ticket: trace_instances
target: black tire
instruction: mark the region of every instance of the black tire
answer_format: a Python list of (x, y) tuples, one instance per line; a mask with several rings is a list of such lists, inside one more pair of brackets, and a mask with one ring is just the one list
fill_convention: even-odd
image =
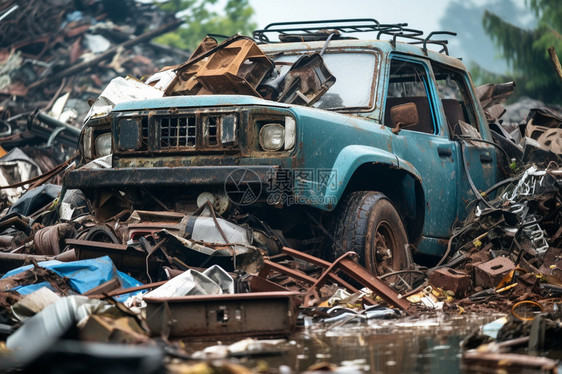
[(333, 241), (332, 252), (334, 259), (350, 251), (356, 252), (360, 257), (360, 262), (372, 273), (379, 276), (393, 271), (409, 269), (412, 262), (410, 251), (406, 247), (408, 241), (405, 229), (401, 219), (394, 206), (383, 193), (371, 191), (358, 191), (349, 194), (338, 209), (336, 216), (335, 228)]

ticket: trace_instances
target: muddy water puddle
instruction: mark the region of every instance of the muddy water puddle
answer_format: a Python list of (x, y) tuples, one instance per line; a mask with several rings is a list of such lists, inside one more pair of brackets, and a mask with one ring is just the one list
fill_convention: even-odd
[(365, 323), (357, 324), (349, 323), (342, 326), (332, 327), (320, 324), (312, 324), (298, 333), (285, 343), (266, 353), (235, 359), (239, 363), (253, 369), (266, 367), (273, 372), (287, 373), (308, 371), (312, 367), (324, 363), (338, 367), (337, 373), (429, 373), (446, 374), (460, 372), (460, 342), (472, 331), (498, 318), (500, 315), (480, 315), (472, 314), (456, 316), (435, 315), (386, 320), (371, 320)]

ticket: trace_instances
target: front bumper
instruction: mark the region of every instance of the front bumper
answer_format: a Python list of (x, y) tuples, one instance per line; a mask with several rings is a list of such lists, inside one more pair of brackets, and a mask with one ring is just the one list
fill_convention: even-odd
[(143, 168), (134, 168), (73, 170), (64, 177), (64, 184), (66, 188), (84, 190), (121, 187), (165, 187), (207, 185), (233, 185), (239, 182), (240, 175), (246, 175), (252, 178), (255, 183), (257, 177), (262, 184), (267, 185), (276, 176), (279, 166), (206, 166), (202, 167), (194, 166), (192, 167), (165, 167)]

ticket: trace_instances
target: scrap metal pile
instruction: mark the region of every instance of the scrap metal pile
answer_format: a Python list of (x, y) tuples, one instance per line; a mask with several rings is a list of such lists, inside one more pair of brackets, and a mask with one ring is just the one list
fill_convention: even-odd
[[(281, 254), (269, 259), (248, 243), (245, 230), (213, 216), (211, 205), (195, 219), (193, 233), (179, 236), (178, 232), (187, 228), (178, 222), (146, 234), (156, 226), (167, 226), (161, 221), (146, 225), (134, 224), (136, 241), (126, 244), (108, 243), (112, 235), (108, 227), (88, 226), (88, 215), (41, 229), (17, 250), (0, 254), (1, 273), (7, 272), (0, 281), (0, 334), (11, 353), (2, 358), (0, 368), (23, 367), (26, 372), (34, 372), (60, 355), (65, 361), (55, 370), (68, 369), (85, 358), (94, 362), (102, 358), (109, 372), (115, 371), (115, 358), (126, 357), (137, 361), (127, 372), (157, 372), (165, 364), (164, 356), (192, 361), (206, 358), (205, 353), (192, 352), (191, 342), (202, 339), (227, 341), (243, 337), (287, 338), (309, 317), (331, 323), (396, 317), (413, 312), (410, 303), (387, 285), (355, 262), (355, 253), (348, 253), (332, 263), (285, 247)], [(15, 214), (14, 226), (21, 230), (26, 224), (26, 217)], [(178, 365), (167, 364), (168, 371), (187, 370), (193, 363)], [(138, 351), (125, 346), (111, 348), (100, 344), (119, 343), (140, 346)], [(37, 252), (38, 247), (44, 255), (17, 253), (31, 251)], [(233, 347), (219, 357), (236, 354)], [(205, 241), (196, 238), (204, 233)], [(81, 345), (72, 345), (72, 341), (80, 341)], [(184, 221), (195, 218), (186, 215)]]
[[(37, 1), (26, 0), (22, 1), (4, 1), (0, 6), (0, 138), (2, 162), (1, 185), (8, 185), (40, 175), (73, 156), (83, 120), (89, 109), (88, 101), (96, 98), (110, 81), (117, 76), (126, 73), (139, 78), (155, 73), (162, 67), (186, 58), (187, 52), (149, 42), (152, 38), (177, 28), (181, 22), (153, 5), (130, 0), (115, 3), (95, 0), (88, 1), (54, 0)], [(1, 207), (10, 206), (21, 193), (21, 189), (8, 192), (9, 200), (3, 193)], [(54, 178), (53, 182), (60, 185), (60, 178)]]
[(562, 151), (559, 147), (560, 135), (562, 128), (562, 116), (547, 108), (531, 110), (526, 120), (519, 124), (502, 124), (500, 118), (506, 112), (502, 104), (513, 91), (514, 83), (497, 85), (485, 85), (477, 89), (497, 145), (505, 160), (509, 176), (486, 191), (475, 191), (475, 200), (470, 202), (471, 212), (467, 219), (453, 231), (445, 254), (436, 266), (428, 271), (430, 285), (453, 293), (455, 300), (449, 298), (448, 306), (460, 310), (489, 310), (508, 311), (517, 306), (518, 302), (545, 300), (562, 296), (562, 270), (558, 269), (562, 263), (558, 262), (562, 251)]
[(498, 196), (493, 200), (477, 202), (472, 214), (463, 226), (458, 228), (449, 241), (449, 250), (438, 266), (430, 271), (429, 283), (436, 287), (454, 292), (456, 300), (449, 305), (459, 308), (473, 310), (486, 310), (493, 306), (495, 310), (510, 311), (516, 302), (528, 300), (536, 301), (561, 296), (562, 274), (560, 259), (562, 247), (562, 169), (551, 163), (549, 168), (541, 169), (531, 166), (517, 177), (504, 180), (485, 193)]

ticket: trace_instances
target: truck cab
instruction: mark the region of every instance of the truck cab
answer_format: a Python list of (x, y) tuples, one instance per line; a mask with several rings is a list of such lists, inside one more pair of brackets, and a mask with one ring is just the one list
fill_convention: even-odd
[[(446, 43), (401, 25), (386, 25), (372, 19), (330, 22), (278, 23), (254, 33), (254, 40), (236, 36), (203, 52), (173, 70), (174, 78), (161, 97), (119, 103), (107, 114), (90, 116), (83, 128), (80, 143), (82, 165), (65, 176), (65, 187), (81, 189), (91, 200), (98, 221), (108, 222), (128, 210), (167, 210), (191, 215), (206, 203), (225, 219), (253, 229), (255, 244), (273, 255), (284, 245), (332, 259), (348, 251), (356, 251), (367, 268), (377, 275), (410, 267), (412, 249), (421, 254), (443, 255), (454, 224), (464, 219), (475, 196), (474, 191), (487, 189), (498, 181), (497, 158), (491, 133), (467, 69), (459, 59), (448, 56)], [(377, 35), (373, 40), (350, 39), (349, 34), (367, 32)], [(231, 66), (246, 46), (248, 53), (233, 74)], [(100, 156), (110, 161), (106, 167), (91, 167)], [(279, 41), (270, 42), (270, 34), (279, 35)], [(212, 69), (224, 69), (220, 74), (211, 75)]]

